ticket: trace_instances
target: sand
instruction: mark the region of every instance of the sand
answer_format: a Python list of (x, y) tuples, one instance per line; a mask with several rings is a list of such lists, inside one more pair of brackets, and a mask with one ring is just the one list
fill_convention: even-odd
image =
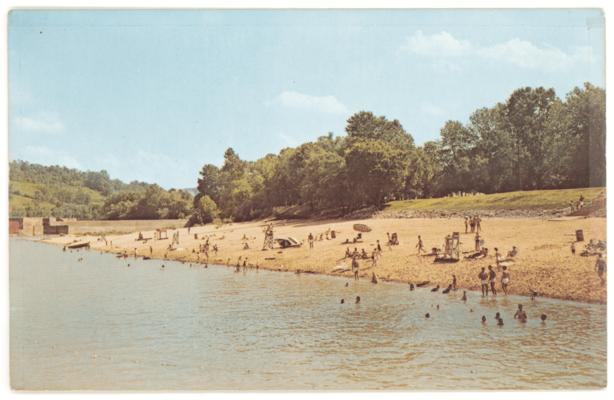
[[(117, 253), (127, 252), (131, 255), (150, 256), (154, 259), (167, 259), (204, 264), (204, 255), (197, 254), (199, 244), (204, 243), (204, 236), (209, 235), (211, 244), (217, 244), (219, 249), (217, 255), (210, 251), (209, 263), (237, 265), (247, 258), (247, 265), (273, 270), (328, 274), (353, 279), (351, 272), (335, 272), (339, 266), (350, 268), (350, 260), (343, 258), (347, 246), (341, 243), (347, 238), (352, 239), (356, 234), (351, 227), (356, 223), (365, 223), (373, 230), (363, 235), (364, 242), (349, 245), (352, 251), (355, 246), (360, 251), (363, 247), (370, 254), (379, 238), (383, 248), (383, 253), (376, 267), (372, 267), (370, 260), (360, 260), (360, 279), (371, 279), (373, 271), (381, 281), (417, 282), (430, 281), (429, 286), (439, 285), (444, 288), (451, 283), (453, 273), (457, 278), (457, 285), (460, 289), (479, 290), (480, 286), (477, 276), (481, 268), (495, 264), (494, 248), (498, 247), (503, 256), (514, 246), (519, 247), (519, 252), (509, 270), (512, 278), (508, 289), (511, 294), (529, 295), (533, 291), (545, 297), (600, 303), (606, 303), (606, 287), (602, 286), (594, 268), (596, 257), (583, 257), (579, 254), (590, 239), (606, 240), (606, 218), (593, 218), (550, 220), (534, 218), (483, 218), (482, 223), (482, 236), (490, 252), (487, 258), (473, 261), (465, 260), (452, 264), (435, 264), (432, 257), (417, 256), (417, 235), (422, 235), (425, 248), (442, 247), (444, 236), (455, 231), (461, 232), (462, 250), (467, 251), (474, 248), (474, 235), (464, 233), (464, 221), (459, 218), (396, 219), (377, 218), (360, 220), (294, 221), (274, 221), (275, 237), (290, 236), (304, 242), (303, 247), (262, 251), (264, 221), (228, 224), (221, 226), (210, 225), (192, 228), (188, 235), (188, 228), (179, 228), (180, 243), (177, 250), (167, 251), (174, 230), (168, 230), (168, 240), (137, 241), (138, 232), (107, 235), (108, 246), (98, 236), (72, 234), (61, 237), (44, 238), (46, 242), (62, 245), (75, 241), (90, 241), (92, 249)], [(337, 239), (316, 241), (313, 250), (308, 247), (307, 238), (310, 232), (318, 237), (329, 228), (337, 232)], [(577, 253), (573, 256), (570, 250), (577, 229), (583, 229), (585, 241), (576, 244)], [(391, 247), (386, 246), (388, 232), (398, 233), (400, 245)], [(144, 238), (153, 238), (154, 230), (142, 230)], [(243, 235), (248, 237), (249, 250), (243, 249)], [(106, 231), (111, 231), (112, 222), (102, 221)], [(95, 222), (89, 222), (87, 230), (97, 231)], [(500, 289), (500, 271), (497, 277), (497, 288)], [(194, 239), (195, 232), (200, 239)]]

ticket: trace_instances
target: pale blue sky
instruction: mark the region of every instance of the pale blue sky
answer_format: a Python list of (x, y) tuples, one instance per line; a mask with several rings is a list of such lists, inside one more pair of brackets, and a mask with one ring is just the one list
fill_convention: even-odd
[(368, 110), (400, 121), (418, 144), (438, 137), (441, 126), (448, 118), (466, 122), (472, 110), (505, 100), (515, 88), (526, 86), (554, 87), (559, 97), (585, 81), (604, 86), (604, 21), (600, 10), (439, 10), (387, 10), (339, 11), (12, 11), (9, 17), (9, 158), (95, 170), (105, 169), (115, 178), (156, 182), (165, 187), (194, 187), (200, 167), (205, 163), (221, 164), (224, 150), (231, 145), (242, 158), (251, 160), (330, 132), (343, 136), (346, 119), (355, 111)]

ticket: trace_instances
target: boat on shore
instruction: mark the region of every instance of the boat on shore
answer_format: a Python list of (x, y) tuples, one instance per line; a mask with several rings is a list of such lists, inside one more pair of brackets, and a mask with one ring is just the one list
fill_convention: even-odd
[(90, 248), (90, 242), (83, 242), (79, 243), (75, 243), (66, 245), (65, 248), (70, 249), (89, 248)]

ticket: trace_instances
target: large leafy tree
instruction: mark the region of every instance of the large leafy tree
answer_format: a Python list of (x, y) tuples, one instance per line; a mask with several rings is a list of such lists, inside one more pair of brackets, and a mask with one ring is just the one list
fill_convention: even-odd
[(553, 89), (535, 88), (526, 87), (514, 91), (507, 101), (504, 110), (507, 126), (514, 140), (516, 178), (517, 182), (517, 189), (535, 189), (543, 186), (546, 170), (543, 154), (547, 151), (546, 146), (548, 142), (546, 123), (551, 106), (556, 102), (557, 98)]

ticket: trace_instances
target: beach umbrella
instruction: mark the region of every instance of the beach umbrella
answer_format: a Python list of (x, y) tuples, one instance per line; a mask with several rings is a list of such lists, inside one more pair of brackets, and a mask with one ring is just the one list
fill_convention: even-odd
[(372, 229), (368, 226), (364, 224), (354, 224), (353, 227), (354, 230), (360, 232), (370, 232)]

